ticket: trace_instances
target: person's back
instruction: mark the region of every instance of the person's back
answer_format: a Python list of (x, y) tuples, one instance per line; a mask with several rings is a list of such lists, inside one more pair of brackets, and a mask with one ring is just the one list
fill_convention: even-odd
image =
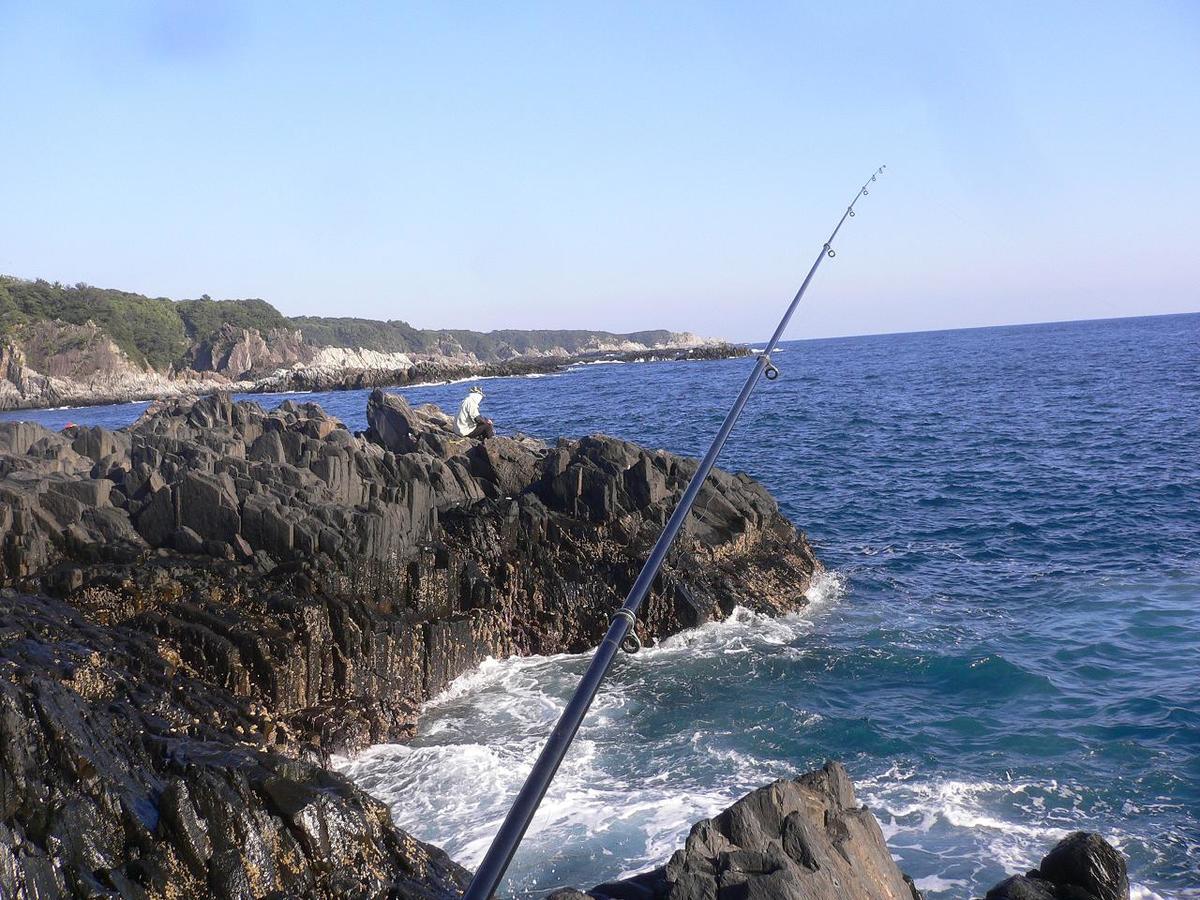
[(462, 402), (455, 423), (456, 430), (463, 436), (482, 439), (494, 436), (494, 428), (491, 420), (481, 416), (479, 412), (479, 406), (484, 397), (482, 388), (474, 385)]

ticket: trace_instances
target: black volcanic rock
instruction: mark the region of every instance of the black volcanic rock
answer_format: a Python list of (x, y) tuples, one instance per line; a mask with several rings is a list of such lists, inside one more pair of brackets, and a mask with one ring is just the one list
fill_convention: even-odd
[(270, 719), (237, 717), (237, 698), (196, 674), (167, 643), (140, 629), (96, 627), (65, 603), (11, 593), (0, 600), (0, 896), (15, 898), (75, 896), (246, 897), (448, 897), (462, 887), (466, 873), (441, 852), (393, 829), (385, 808), (336, 775), (304, 761), (262, 751), (254, 737)]
[(417, 448), (417, 438), (420, 431), (417, 415), (412, 408), (401, 395), (389, 394), (378, 388), (369, 395), (366, 414), (368, 425), (368, 437), (393, 452), (402, 453), (411, 452)]
[(921, 894), (893, 862), (879, 826), (870, 812), (857, 804), (849, 776), (839, 763), (827, 763), (823, 768), (791, 780), (783, 779), (749, 794), (717, 816), (694, 825), (684, 844), (664, 867), (625, 880), (599, 885), (588, 892), (558, 891), (554, 900), (588, 897), (616, 900), (714, 900), (718, 898), (827, 900), (920, 900)]
[[(626, 879), (600, 884), (587, 891), (570, 888), (555, 890), (546, 900), (867, 900), (921, 900), (922, 895), (910, 877), (899, 870), (889, 852), (877, 821), (865, 807), (858, 806), (847, 771), (839, 763), (827, 763), (823, 768), (791, 780), (780, 780), (747, 795), (720, 814), (693, 826), (682, 848), (663, 866)], [(1129, 900), (1130, 890), (1124, 857), (1097, 833), (1074, 832), (1058, 843), (1043, 859), (1038, 869), (1006, 879), (987, 892), (985, 900)]]
[[(443, 856), (392, 827), (379, 804), (320, 767), (330, 754), (412, 735), (420, 705), (488, 656), (581, 651), (598, 642), (696, 463), (601, 436), (555, 444), (499, 438), (478, 442), (452, 435), (445, 414), (377, 398), (375, 410), (403, 413), (407, 438), (386, 448), (384, 430), (355, 436), (313, 404), (285, 403), (273, 412), (216, 395), (155, 405), (128, 430), (71, 429), (62, 434), (15, 423), (0, 423), (0, 584), (17, 590), (0, 596), (0, 894), (161, 896), (163, 883), (186, 885), (178, 896), (448, 896), (463, 874)], [(817, 568), (811, 549), (759, 485), (744, 477), (715, 472), (643, 608), (636, 630), (645, 641), (728, 614), (738, 603), (768, 613), (798, 608)], [(13, 893), (19, 884), (44, 888), (41, 893)]]
[(994, 887), (987, 893), (986, 900), (1128, 900), (1130, 892), (1126, 863), (1122, 855), (1099, 834), (1079, 831), (1065, 837), (1043, 858), (1038, 868), (1024, 875), (1012, 876)]

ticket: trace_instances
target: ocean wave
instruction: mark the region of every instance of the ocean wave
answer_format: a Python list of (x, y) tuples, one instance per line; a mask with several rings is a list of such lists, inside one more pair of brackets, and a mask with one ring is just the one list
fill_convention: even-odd
[[(625, 876), (660, 863), (679, 846), (694, 822), (719, 812), (751, 788), (793, 772), (787, 760), (765, 759), (730, 745), (734, 735), (725, 728), (704, 728), (663, 735), (632, 759), (625, 748), (626, 718), (645, 712), (647, 691), (660, 682), (672, 682), (682, 658), (716, 658), (732, 652), (771, 654), (811, 630), (815, 617), (836, 604), (845, 592), (845, 578), (837, 572), (821, 572), (808, 590), (809, 604), (801, 613), (775, 619), (739, 607), (726, 619), (683, 632), (625, 658), (598, 695), (531, 828), (515, 866), (530, 879), (555, 868), (544, 861), (564, 848), (600, 843), (614, 856), (612, 871), (580, 874), (579, 878)], [(335, 766), (389, 806), (396, 824), (443, 847), (466, 866), (477, 864), (570, 694), (591, 653), (486, 660), (425, 705), (420, 736), (410, 745), (378, 745), (351, 759), (335, 759)], [(799, 710), (796, 727), (813, 727), (821, 717)], [(710, 773), (708, 780), (686, 776), (688, 769)]]
[[(747, 638), (762, 644), (780, 645), (795, 639), (799, 633), (813, 626), (816, 616), (828, 610), (845, 595), (847, 578), (838, 571), (819, 570), (805, 594), (809, 602), (802, 610), (780, 617), (764, 615), (743, 607), (736, 607), (727, 618), (680, 632), (646, 647), (637, 654), (626, 659), (632, 663), (654, 663), (677, 651), (706, 651), (716, 654), (743, 647)], [(488, 689), (498, 689), (515, 694), (535, 696), (544, 702), (546, 695), (537, 691), (545, 676), (559, 675), (564, 664), (589, 660), (591, 651), (579, 654), (535, 655), (500, 659), (488, 657), (474, 669), (454, 679), (447, 688), (426, 703), (422, 709), (428, 712), (460, 698)]]
[[(390, 808), (395, 823), (422, 838), (438, 844), (464, 866), (477, 866), (541, 748), (545, 732), (487, 745), (457, 743), (431, 746), (379, 745), (351, 760), (336, 760), (337, 768)], [(693, 821), (715, 813), (737, 798), (733, 791), (677, 790), (664, 770), (638, 779), (619, 777), (605, 767), (597, 742), (582, 736), (573, 745), (530, 828), (518, 864), (544, 860), (556, 848), (599, 841), (620, 851), (606, 877), (626, 876), (661, 861), (679, 845)], [(525, 698), (513, 697), (511, 703), (518, 704)]]
[(567, 367), (566, 371), (576, 370), (591, 366), (622, 365), (628, 364), (629, 360), (614, 359), (612, 360), (596, 360), (579, 362), (573, 363)]
[[(763, 727), (763, 741), (747, 740), (747, 731), (688, 699), (696, 688), (737, 672), (759, 672), (813, 652), (827, 617), (849, 592), (846, 573), (832, 570), (820, 573), (808, 590), (809, 606), (795, 614), (774, 618), (739, 607), (726, 619), (677, 634), (618, 661), (589, 714), (513, 864), (511, 885), (523, 891), (624, 877), (662, 863), (680, 845), (695, 821), (714, 815), (753, 788), (801, 771), (794, 754), (779, 747), (774, 735), (785, 727), (791, 739), (833, 727), (820, 712), (782, 700)], [(396, 824), (442, 847), (467, 867), (478, 864), (591, 655), (587, 653), (489, 660), (459, 678), (426, 705), (420, 735), (412, 744), (379, 746), (336, 766), (389, 806)], [(980, 779), (929, 771), (914, 764), (895, 764), (872, 773), (869, 764), (853, 767), (860, 797), (875, 813), (889, 843), (931, 898), (955, 898), (988, 886), (1010, 873), (1030, 869), (1057, 840), (1086, 822), (1095, 800), (1079, 785), (1039, 778)], [(1016, 678), (995, 656), (972, 653), (946, 677), (969, 680), (976, 671)], [(1104, 829), (1118, 847), (1142, 847), (1133, 836)], [(1144, 900), (1163, 900), (1153, 889), (1137, 886), (1133, 895)]]
[[(1099, 831), (1122, 852), (1128, 852), (1128, 845), (1141, 839), (1120, 830), (1081, 823), (1084, 789), (1052, 779), (975, 780), (932, 775), (911, 767), (895, 766), (876, 776), (859, 778), (856, 787), (859, 799), (873, 811), (893, 852), (909, 847), (938, 860), (946, 868), (915, 880), (918, 886), (930, 896), (963, 897), (964, 873), (979, 872), (981, 858), (992, 864), (994, 880), (1034, 868), (1049, 849), (1062, 838), (1081, 827)], [(1135, 900), (1168, 900), (1165, 896), (1144, 885), (1131, 883), (1131, 897)], [(1199, 891), (1174, 895), (1180, 898), (1200, 895)]]

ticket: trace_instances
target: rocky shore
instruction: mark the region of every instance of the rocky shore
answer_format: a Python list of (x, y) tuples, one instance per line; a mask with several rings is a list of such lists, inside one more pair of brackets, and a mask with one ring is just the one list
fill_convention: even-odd
[[(602, 436), (546, 443), (528, 439), (465, 440), (453, 433), (443, 412), (376, 390), (369, 399), (367, 433), (354, 434), (313, 404), (286, 403), (272, 413), (221, 395), (157, 404), (129, 429), (72, 428), (60, 434), (26, 423), (0, 423), (0, 898), (375, 897), (458, 897), (470, 874), (439, 850), (394, 827), (384, 806), (326, 767), (330, 756), (413, 735), (421, 704), (488, 656), (582, 651), (597, 642), (696, 463)], [(876, 819), (857, 804), (846, 770), (832, 763), (820, 771), (764, 787), (693, 829), (685, 844), (664, 866), (638, 877), (556, 896), (662, 900), (798, 897), (910, 900), (920, 894), (892, 861)], [(737, 604), (775, 615), (799, 608), (820, 563), (760, 484), (717, 470), (705, 484), (697, 508), (643, 610), (636, 630), (646, 642), (729, 614)], [(1077, 834), (1053, 850), (1036, 870), (997, 885), (988, 900), (1118, 900), (1129, 895), (1122, 858), (1097, 836)]]
[(509, 377), (559, 372), (573, 365), (601, 362), (711, 360), (746, 356), (750, 352), (745, 346), (716, 342), (694, 347), (648, 347), (643, 349), (522, 357), (492, 363), (457, 357), (411, 358), (404, 354), (378, 354), (359, 351), (323, 352), (310, 360), (266, 370), (252, 369), (236, 373), (219, 369), (158, 371), (131, 366), (113, 344), (105, 351), (73, 362), (66, 373), (47, 375), (32, 367), (18, 346), (0, 344), (0, 411), (114, 404), (148, 400), (183, 399), (216, 392), (257, 393), (295, 391), (329, 391), (438, 383), (475, 377)]
[[(488, 656), (584, 650), (598, 640), (696, 462), (599, 436), (556, 443), (498, 438), (476, 443), (451, 434), (441, 413), (377, 391), (370, 397), (368, 434), (354, 435), (316, 406), (287, 403), (271, 413), (221, 395), (159, 404), (124, 432), (80, 427), (60, 434), (26, 423), (0, 423), (0, 866), (0, 893), (7, 897), (102, 896), (452, 896), (466, 874), (442, 853), (393, 828), (383, 806), (323, 767), (329, 755), (413, 734), (420, 704)], [(637, 632), (648, 641), (729, 613), (738, 604), (774, 614), (798, 608), (818, 566), (810, 547), (759, 484), (719, 471), (707, 481), (694, 515), (647, 603)]]

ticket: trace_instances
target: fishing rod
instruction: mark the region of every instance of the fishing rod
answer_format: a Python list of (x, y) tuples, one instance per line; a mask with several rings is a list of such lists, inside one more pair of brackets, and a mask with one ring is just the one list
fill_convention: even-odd
[(770, 358), (823, 259), (836, 256), (832, 245), (846, 219), (855, 215), (853, 207), (887, 166), (880, 166), (862, 186), (835, 226), (757, 361), (652, 550), (621, 608), (613, 615), (609, 629), (559, 719), (465, 893), (464, 900), (489, 900), (493, 895), (574, 738), (619, 649), (634, 653), (641, 646), (633, 629), (639, 607), (645, 599), (673, 543), (761, 375), (772, 382), (781, 374)]

